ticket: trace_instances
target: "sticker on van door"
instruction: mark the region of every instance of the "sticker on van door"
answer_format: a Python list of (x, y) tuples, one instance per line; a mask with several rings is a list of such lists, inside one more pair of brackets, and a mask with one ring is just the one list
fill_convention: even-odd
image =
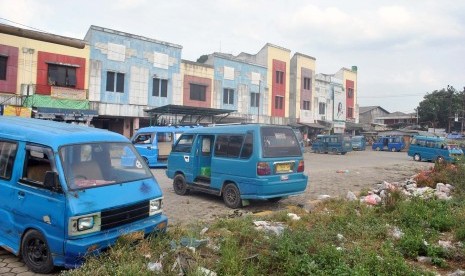
[(184, 157), (185, 162), (187, 162), (188, 163), (190, 159), (190, 156), (186, 155)]

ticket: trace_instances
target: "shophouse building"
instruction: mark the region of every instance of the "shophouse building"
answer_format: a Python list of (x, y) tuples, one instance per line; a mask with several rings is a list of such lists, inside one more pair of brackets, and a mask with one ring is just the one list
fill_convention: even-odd
[(82, 40), (19, 28), (7, 25), (0, 24), (0, 102), (3, 108), (3, 114), (7, 115), (31, 117), (89, 124), (96, 112), (91, 110), (87, 99), (88, 85), (89, 46)]
[(213, 102), (212, 107), (220, 109), (231, 110), (235, 110), (229, 116), (231, 120), (246, 122), (259, 122), (261, 117), (269, 117), (269, 113), (265, 108), (265, 102), (269, 101), (268, 89), (266, 85), (267, 77), (267, 67), (246, 60), (242, 60), (230, 54), (218, 53), (209, 54), (205, 63), (214, 67), (214, 84)]
[(183, 100), (183, 80), (181, 72), (181, 56), (182, 46), (145, 37), (96, 26), (91, 26), (85, 37), (90, 47), (89, 98), (92, 108), (98, 111), (99, 116), (92, 122), (97, 127), (107, 129), (121, 133), (129, 138), (137, 128), (149, 125), (149, 119), (143, 110), (170, 104), (181, 104)]

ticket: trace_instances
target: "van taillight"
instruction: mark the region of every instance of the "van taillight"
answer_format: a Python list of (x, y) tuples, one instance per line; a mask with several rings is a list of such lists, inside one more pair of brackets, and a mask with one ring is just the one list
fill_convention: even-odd
[(297, 170), (297, 172), (303, 172), (304, 170), (304, 161), (302, 160), (300, 160), (299, 163)]
[(270, 166), (269, 165), (267, 162), (258, 162), (257, 165), (257, 175), (267, 175), (271, 174)]

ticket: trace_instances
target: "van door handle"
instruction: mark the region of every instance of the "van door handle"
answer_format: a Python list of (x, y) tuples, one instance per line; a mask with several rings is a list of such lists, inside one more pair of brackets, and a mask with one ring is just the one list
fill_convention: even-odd
[(24, 191), (18, 191), (18, 199), (21, 199), (25, 197), (25, 195)]
[(150, 146), (148, 146), (147, 149), (150, 150), (153, 148)]

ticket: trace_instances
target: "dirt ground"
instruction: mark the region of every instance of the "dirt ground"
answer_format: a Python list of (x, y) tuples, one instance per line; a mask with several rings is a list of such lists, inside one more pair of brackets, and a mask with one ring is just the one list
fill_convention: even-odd
[(434, 163), (416, 162), (404, 152), (379, 152), (368, 149), (365, 151), (351, 152), (345, 155), (319, 154), (308, 152), (304, 153), (305, 161), (305, 171), (309, 176), (308, 186), (304, 194), (288, 198), (276, 203), (272, 203), (265, 201), (252, 201), (249, 206), (244, 207), (238, 212), (226, 207), (220, 197), (198, 193), (192, 193), (187, 196), (179, 196), (174, 193), (171, 180), (166, 177), (164, 169), (156, 169), (152, 170), (164, 193), (164, 208), (171, 224), (187, 224), (202, 221), (208, 221), (220, 217), (238, 215), (245, 212), (255, 212), (284, 209), (288, 205), (302, 205), (310, 209), (312, 204), (320, 195), (328, 195), (332, 197), (340, 196), (345, 197), (348, 191), (358, 192), (364, 189), (371, 188), (384, 181), (392, 182), (401, 181), (411, 177), (419, 170), (431, 167)]

